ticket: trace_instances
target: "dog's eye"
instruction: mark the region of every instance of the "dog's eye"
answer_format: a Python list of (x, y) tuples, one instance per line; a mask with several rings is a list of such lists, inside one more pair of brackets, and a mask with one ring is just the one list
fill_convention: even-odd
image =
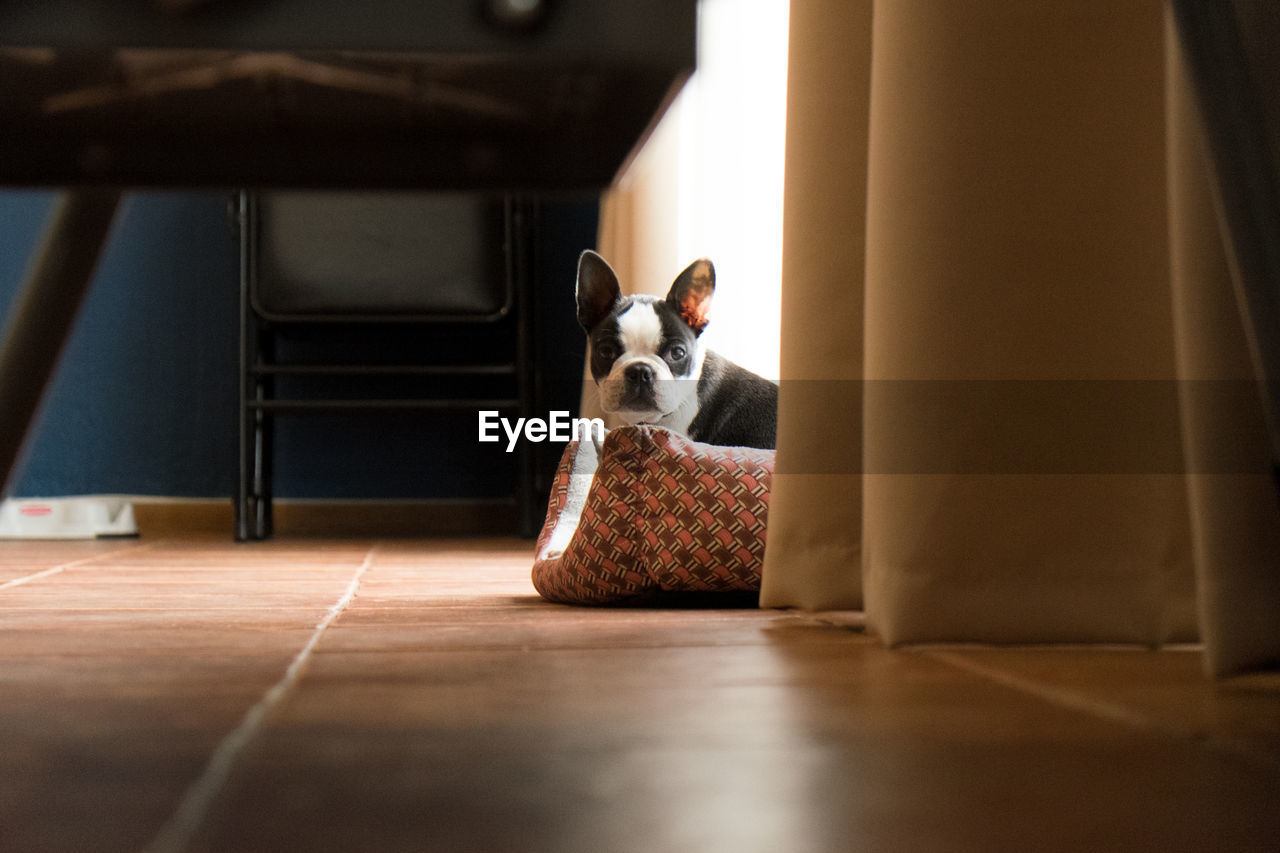
[(617, 356), (617, 348), (610, 342), (605, 341), (596, 343), (595, 349), (596, 353), (602, 358), (609, 360), (614, 360)]
[(685, 358), (687, 354), (687, 350), (682, 346), (677, 344), (672, 346), (668, 351), (667, 355), (670, 360), (675, 361), (679, 361)]

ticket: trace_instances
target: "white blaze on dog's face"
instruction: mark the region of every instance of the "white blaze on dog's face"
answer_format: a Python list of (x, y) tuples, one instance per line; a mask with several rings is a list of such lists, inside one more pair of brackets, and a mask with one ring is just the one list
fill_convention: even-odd
[(602, 408), (630, 424), (649, 423), (685, 430), (697, 409), (696, 387), (704, 356), (699, 336), (706, 323), (706, 311), (714, 285), (714, 272), (709, 261), (697, 261), (678, 277), (666, 299), (649, 296), (621, 296), (615, 274), (599, 256), (588, 252), (580, 258), (578, 282), (578, 319), (588, 333), (590, 369), (599, 391)]

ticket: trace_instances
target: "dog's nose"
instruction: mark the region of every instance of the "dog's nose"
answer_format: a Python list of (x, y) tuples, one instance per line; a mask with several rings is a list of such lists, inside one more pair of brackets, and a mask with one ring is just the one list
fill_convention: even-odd
[(625, 370), (625, 377), (628, 382), (637, 385), (649, 386), (653, 384), (656, 375), (653, 369), (650, 365), (642, 363), (637, 363), (628, 366)]

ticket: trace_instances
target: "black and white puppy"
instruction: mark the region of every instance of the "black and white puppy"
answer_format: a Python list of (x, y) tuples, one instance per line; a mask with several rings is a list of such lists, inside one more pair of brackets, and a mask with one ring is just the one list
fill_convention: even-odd
[(709, 259), (697, 260), (677, 276), (665, 299), (646, 295), (622, 296), (617, 276), (602, 256), (588, 250), (580, 256), (577, 277), (577, 318), (588, 335), (590, 371), (599, 391), (602, 408), (628, 424), (650, 424), (672, 429), (703, 443), (771, 449), (776, 446), (777, 385), (705, 348), (699, 337), (708, 324), (708, 311), (715, 286), (715, 271)]

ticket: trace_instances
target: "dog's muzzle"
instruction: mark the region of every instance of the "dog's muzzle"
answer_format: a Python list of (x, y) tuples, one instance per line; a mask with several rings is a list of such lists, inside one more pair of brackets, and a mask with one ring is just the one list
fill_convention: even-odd
[(634, 409), (648, 409), (654, 406), (656, 399), (655, 394), (656, 372), (650, 365), (643, 363), (634, 363), (626, 367), (623, 374), (625, 382), (624, 389), (620, 401), (623, 407)]

